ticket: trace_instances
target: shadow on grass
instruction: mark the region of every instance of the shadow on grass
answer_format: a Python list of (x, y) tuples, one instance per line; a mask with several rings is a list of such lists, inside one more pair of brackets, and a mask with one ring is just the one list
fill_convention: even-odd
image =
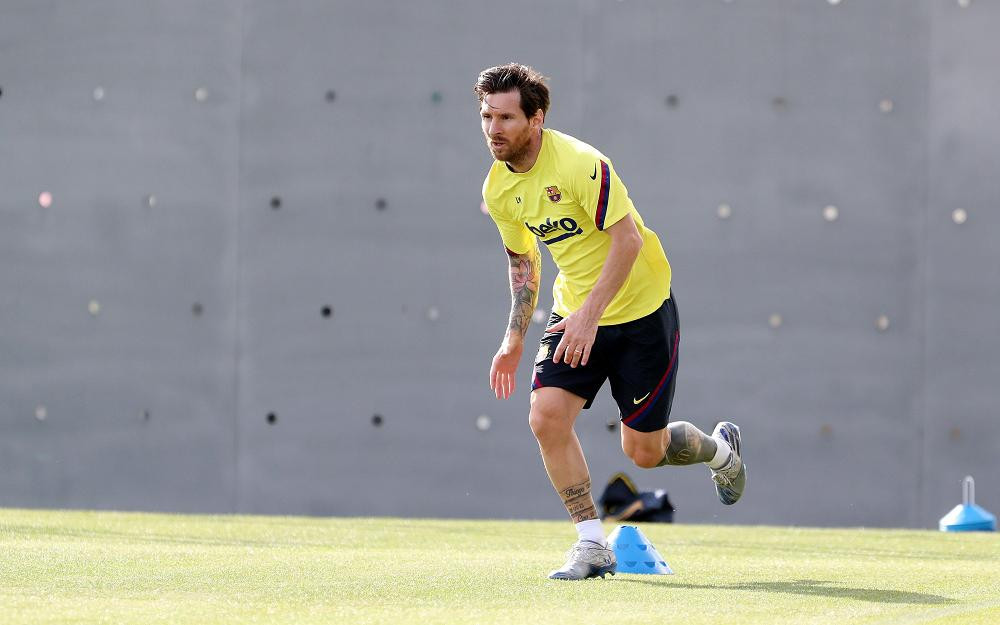
[(736, 590), (845, 598), (878, 603), (919, 604), (955, 604), (956, 600), (933, 594), (881, 589), (856, 588), (837, 586), (835, 582), (816, 580), (799, 580), (787, 582), (750, 582), (737, 584), (719, 585), (675, 583), (668, 579), (657, 581), (650, 579), (625, 578), (615, 577), (615, 582), (635, 583), (668, 588), (704, 589), (711, 590)]

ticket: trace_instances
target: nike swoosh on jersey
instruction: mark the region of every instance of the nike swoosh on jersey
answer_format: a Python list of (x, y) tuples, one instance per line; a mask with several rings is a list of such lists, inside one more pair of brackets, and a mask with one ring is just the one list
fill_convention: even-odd
[(593, 180), (596, 180), (597, 167), (596, 163), (595, 166), (594, 171), (590, 178)]
[(633, 402), (636, 405), (638, 405), (650, 395), (650, 392), (646, 392), (648, 393), (642, 397), (638, 399), (634, 399)]

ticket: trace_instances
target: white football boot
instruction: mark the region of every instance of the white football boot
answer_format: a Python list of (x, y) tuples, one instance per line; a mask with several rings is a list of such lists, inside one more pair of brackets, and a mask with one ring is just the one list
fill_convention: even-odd
[(729, 460), (724, 466), (717, 470), (712, 469), (712, 479), (715, 483), (718, 496), (721, 502), (726, 505), (731, 505), (737, 502), (743, 494), (747, 479), (747, 471), (741, 455), (741, 445), (740, 430), (735, 424), (723, 421), (717, 424), (711, 437), (724, 440), (732, 450)]
[(578, 540), (567, 554), (567, 560), (563, 567), (550, 573), (549, 579), (572, 580), (579, 580), (597, 577), (604, 578), (606, 574), (615, 574), (617, 564), (614, 551), (610, 548), (589, 540)]

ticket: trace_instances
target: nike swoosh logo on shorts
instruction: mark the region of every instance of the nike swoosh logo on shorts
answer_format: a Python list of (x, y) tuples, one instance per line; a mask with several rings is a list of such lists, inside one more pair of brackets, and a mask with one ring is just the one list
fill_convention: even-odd
[(633, 402), (636, 405), (638, 405), (650, 395), (650, 392), (646, 392), (648, 393), (642, 397), (638, 399), (634, 399)]
[(590, 177), (592, 180), (596, 180), (597, 166), (595, 163), (594, 172)]

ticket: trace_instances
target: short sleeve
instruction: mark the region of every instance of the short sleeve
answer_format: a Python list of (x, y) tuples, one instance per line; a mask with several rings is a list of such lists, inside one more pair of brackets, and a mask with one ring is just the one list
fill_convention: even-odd
[(515, 221), (508, 215), (485, 199), (489, 214), (499, 230), (503, 243), (509, 253), (520, 255), (527, 254), (534, 246), (534, 237), (524, 224)]
[(575, 178), (578, 201), (591, 218), (598, 230), (604, 230), (629, 214), (634, 208), (628, 196), (627, 190), (607, 159), (595, 157), (592, 161), (592, 172), (579, 172)]

